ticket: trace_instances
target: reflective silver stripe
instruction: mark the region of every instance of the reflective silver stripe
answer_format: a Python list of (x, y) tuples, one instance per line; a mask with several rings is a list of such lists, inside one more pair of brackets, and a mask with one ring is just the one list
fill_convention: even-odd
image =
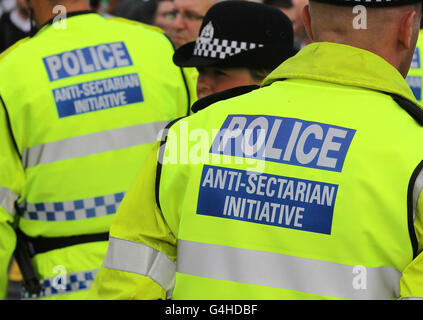
[(14, 192), (7, 188), (3, 187), (0, 186), (0, 206), (4, 208), (10, 215), (14, 216), (16, 212), (15, 207), (14, 205), (17, 200), (20, 197), (14, 193)]
[[(353, 266), (330, 262), (296, 257), (269, 252), (244, 249), (179, 240), (178, 247), (177, 272), (206, 278), (226, 280), (263, 286), (281, 288), (319, 295), (349, 299), (389, 299), (398, 297), (401, 273), (392, 267), (365, 268), (366, 274), (357, 274), (357, 266)], [(356, 281), (358, 276), (365, 276), (366, 289), (362, 286), (357, 288)]]
[(109, 237), (109, 248), (103, 263), (103, 267), (116, 270), (130, 272), (149, 277), (163, 288), (167, 293), (167, 298), (170, 298), (172, 294), (175, 280), (176, 266), (175, 262), (165, 254), (146, 245), (139, 243), (112, 237)]
[(403, 297), (398, 300), (423, 300), (423, 297)]
[(413, 189), (413, 221), (415, 221), (416, 217), (416, 213), (418, 200), (422, 191), (423, 187), (423, 170), (421, 170), (415, 181)]
[(23, 167), (30, 168), (40, 164), (45, 164), (57, 161), (64, 160), (91, 155), (104, 152), (126, 148), (139, 145), (153, 143), (161, 139), (158, 135), (163, 128), (167, 125), (168, 121), (164, 121), (138, 125), (111, 130), (103, 131), (87, 135), (75, 137), (36, 146), (23, 150), (22, 157)]

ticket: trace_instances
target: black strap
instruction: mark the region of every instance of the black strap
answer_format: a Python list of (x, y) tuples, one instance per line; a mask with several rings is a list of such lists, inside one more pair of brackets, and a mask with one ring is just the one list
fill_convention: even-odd
[(0, 105), (2, 105), (4, 109), (5, 115), (9, 133), (10, 133), (10, 137), (12, 141), (14, 147), (20, 159), (22, 159), (22, 155), (20, 154), (18, 146), (14, 135), (10, 119), (8, 111), (6, 107), (6, 105), (3, 99), (0, 94)]
[(20, 229), (15, 229), (17, 239), (16, 246), (14, 253), (14, 256), (17, 263), (23, 279), (23, 286), (29, 293), (34, 294), (39, 294), (41, 291), (41, 287), (39, 279), (35, 271), (34, 266), (31, 261), (31, 251), (29, 247), (29, 243), (26, 241), (26, 237)]
[(219, 92), (210, 95), (196, 101), (190, 109), (195, 113), (206, 108), (211, 105), (217, 102), (225, 100), (239, 96), (260, 88), (258, 85), (250, 85), (244, 86), (236, 87)]
[(163, 159), (164, 159), (164, 154), (166, 142), (167, 142), (168, 132), (171, 126), (181, 119), (185, 118), (186, 117), (182, 117), (174, 120), (168, 123), (166, 127), (164, 128), (159, 149), (158, 156), (156, 171), (155, 191), (156, 203), (159, 209), (161, 210), (161, 208), (159, 198), (159, 191), (161, 175)]
[[(418, 251), (418, 243), (414, 227), (413, 206), (413, 193), (414, 185), (419, 174), (423, 168), (423, 160), (417, 167), (411, 176), (408, 188), (407, 202), (408, 220), (408, 228), (413, 251), (413, 258), (417, 257)], [(423, 126), (423, 109), (419, 106), (408, 100), (398, 95), (390, 93), (386, 93), (391, 96), (396, 103), (410, 115), (410, 116), (414, 118), (419, 125)]]
[(399, 106), (403, 109), (412, 117), (422, 126), (423, 126), (423, 109), (409, 100), (406, 99), (398, 95), (390, 93), (385, 93), (389, 95), (390, 95)]
[(99, 234), (91, 234), (74, 236), (66, 237), (39, 237), (33, 238), (25, 235), (26, 240), (30, 244), (31, 250), (32, 255), (43, 253), (53, 250), (60, 249), (75, 245), (93, 242), (104, 241), (109, 241), (109, 233), (101, 233)]
[(418, 253), (418, 242), (414, 226), (414, 212), (413, 194), (414, 188), (417, 178), (423, 169), (423, 161), (421, 161), (414, 171), (410, 179), (408, 187), (407, 201), (408, 223), (408, 228), (411, 242), (413, 251), (413, 259), (417, 257)]

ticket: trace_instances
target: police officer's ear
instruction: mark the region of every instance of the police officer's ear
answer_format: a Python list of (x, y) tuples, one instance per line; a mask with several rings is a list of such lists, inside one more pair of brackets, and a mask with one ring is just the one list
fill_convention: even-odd
[(309, 4), (305, 5), (302, 11), (302, 19), (307, 33), (310, 39), (313, 41), (315, 40), (314, 37), (312, 30), (311, 22), (311, 18), (309, 10)]
[(416, 10), (407, 10), (401, 18), (400, 25), (398, 31), (398, 40), (405, 49), (409, 49), (414, 46), (414, 41), (417, 39), (416, 34), (419, 29), (419, 25), (420, 19), (417, 19), (417, 14)]

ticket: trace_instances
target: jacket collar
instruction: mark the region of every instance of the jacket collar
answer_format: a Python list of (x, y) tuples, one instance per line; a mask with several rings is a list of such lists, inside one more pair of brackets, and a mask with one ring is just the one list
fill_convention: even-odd
[(383, 92), (400, 96), (419, 106), (420, 106), (407, 83), (400, 73), (391, 65), (381, 57), (369, 51), (346, 45), (326, 42), (318, 42), (310, 44), (305, 47), (295, 56), (287, 60), (272, 72), (263, 82), (263, 86), (267, 86), (276, 81), (284, 79), (305, 79), (323, 81), (339, 84), (365, 88)]
[[(53, 17), (39, 28), (38, 29), (36, 28), (30, 32), (30, 37), (34, 37), (36, 35), (40, 33), (46, 29), (54, 23), (55, 19), (55, 17)], [(76, 16), (78, 16), (88, 14), (96, 14), (96, 12), (89, 10), (85, 10), (81, 11), (74, 11), (66, 13), (66, 19)]]

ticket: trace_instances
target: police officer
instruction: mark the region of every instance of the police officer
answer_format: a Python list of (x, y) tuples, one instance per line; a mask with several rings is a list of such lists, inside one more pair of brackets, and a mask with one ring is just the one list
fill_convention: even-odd
[(173, 59), (176, 65), (183, 67), (196, 67), (199, 72), (197, 84), (197, 96), (201, 98), (225, 90), (243, 86), (252, 86), (248, 90), (258, 87), (267, 75), (285, 60), (296, 53), (293, 47), (293, 34), (292, 23), (286, 15), (277, 9), (262, 4), (245, 1), (224, 1), (213, 6), (206, 14), (203, 20), (199, 35), (195, 41), (187, 43), (176, 50)]
[(16, 232), (19, 236), (16, 257), (26, 280), (25, 298), (80, 299), (85, 296), (106, 253), (109, 227), (117, 208), (158, 136), (158, 134), (170, 120), (186, 115), (192, 102), (187, 87), (187, 80), (181, 70), (171, 62), (174, 51), (172, 44), (158, 29), (121, 19), (106, 19), (90, 11), (87, 0), (67, 1), (29, 0), (38, 30), (31, 38), (24, 39), (0, 56), (0, 79), (7, 79), (0, 84), (0, 142), (1, 148), (0, 167), (0, 297), (5, 298), (7, 265), (15, 248)]
[[(173, 17), (170, 36), (176, 48), (178, 48), (186, 43), (194, 41), (198, 35), (204, 17), (206, 13), (213, 5), (220, 0), (173, 0), (174, 6)], [(196, 101), (198, 97), (197, 97), (195, 88), (198, 78), (198, 72), (196, 68), (184, 68), (184, 71), (190, 79), (195, 85), (192, 89), (195, 93), (193, 100)]]
[[(108, 252), (89, 297), (112, 298), (234, 299), (391, 299), (423, 296), (422, 223), (423, 113), (405, 80), (418, 36), (421, 13), (421, 1), (364, 1), (355, 9), (356, 1), (340, 0), (313, 0), (302, 10), (306, 28), (314, 41), (271, 73), (261, 88), (240, 96), (215, 103), (190, 117), (172, 123), (162, 144), (157, 145), (122, 204), (112, 226)], [(367, 28), (359, 28), (361, 15), (366, 10)]]

